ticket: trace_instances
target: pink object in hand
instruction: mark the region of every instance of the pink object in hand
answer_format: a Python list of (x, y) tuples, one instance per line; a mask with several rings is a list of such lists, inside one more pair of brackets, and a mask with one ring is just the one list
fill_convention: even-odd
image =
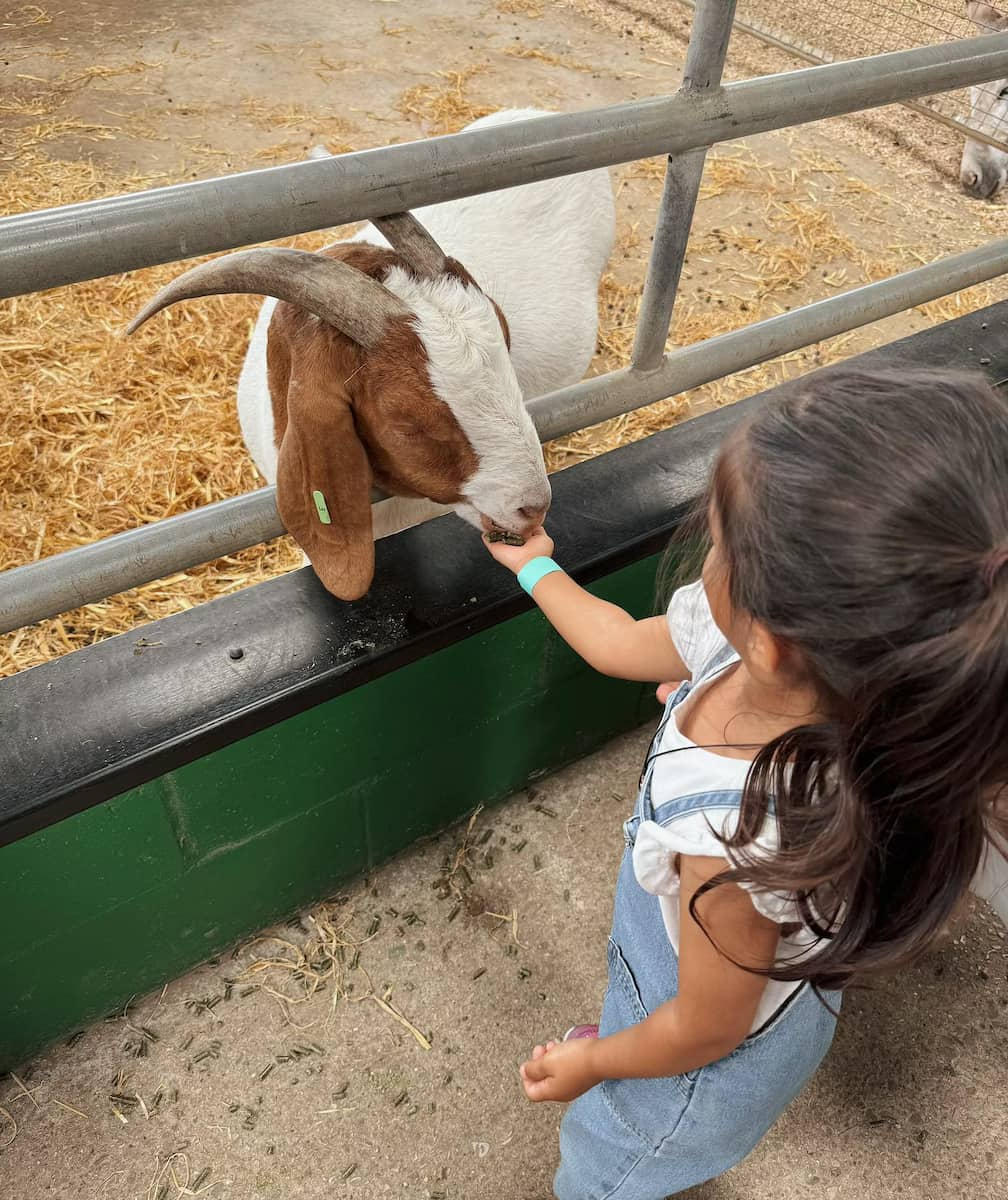
[(580, 1024), (572, 1027), (564, 1034), (563, 1041), (582, 1039), (596, 1039), (599, 1035), (599, 1029), (598, 1025), (592, 1024)]

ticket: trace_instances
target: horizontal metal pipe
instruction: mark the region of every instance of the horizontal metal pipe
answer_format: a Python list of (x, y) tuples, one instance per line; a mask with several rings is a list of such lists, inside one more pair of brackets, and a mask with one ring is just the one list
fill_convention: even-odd
[(274, 487), (218, 502), (1, 573), (0, 574), (0, 634), (34, 623), (185, 570), (193, 566), (275, 538), (285, 532), (277, 512)]
[(658, 369), (647, 373), (628, 368), (592, 379), (532, 401), (528, 407), (542, 440), (548, 441), (702, 385), (757, 364), (876, 321), (1008, 272), (1008, 237), (983, 246), (685, 347), (668, 355)]
[[(1008, 272), (1008, 238), (692, 345), (667, 356), (660, 368), (649, 373), (626, 369), (582, 382), (530, 402), (529, 409), (542, 440), (547, 441), (833, 336)], [(0, 574), (0, 634), (27, 625), (283, 534), (276, 508), (274, 488), (264, 488)]]
[[(909, 100), (900, 101), (902, 106), (952, 130), (967, 138), (982, 142), (995, 148), (1008, 151), (1008, 138), (992, 134), (970, 123), (948, 115), (928, 105)], [(822, 64), (836, 61), (833, 57), (807, 46), (791, 42), (760, 22), (754, 21), (742, 21), (737, 18), (733, 21), (735, 28), (767, 44), (813, 64)], [(695, 0), (677, 0), (691, 10), (696, 8)]]
[(579, 113), (554, 115), (442, 137), (256, 171), (0, 219), (0, 298), (324, 228), (422, 205), (661, 154), (677, 154), (723, 141), (989, 80), (1008, 73), (1008, 34), (987, 35), (967, 40), (826, 65), (730, 84), (703, 94), (653, 98)]

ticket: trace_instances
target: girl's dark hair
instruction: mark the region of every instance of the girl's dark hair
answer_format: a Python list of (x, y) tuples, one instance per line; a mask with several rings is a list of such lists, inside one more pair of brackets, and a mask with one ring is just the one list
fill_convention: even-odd
[[(710, 493), (732, 604), (790, 647), (819, 692), (827, 720), (794, 728), (761, 748), (748, 775), (738, 830), (725, 842), (737, 868), (720, 878), (797, 896), (807, 924), (828, 935), (813, 958), (777, 962), (770, 977), (836, 988), (912, 959), (934, 940), (964, 897), (994, 828), (1005, 823), (995, 806), (1008, 777), (1008, 402), (981, 376), (946, 370), (881, 372), (842, 368), (809, 377), (783, 401), (766, 403), (725, 443), (713, 475)], [(748, 849), (769, 815), (776, 817), (781, 847), (772, 857)]]

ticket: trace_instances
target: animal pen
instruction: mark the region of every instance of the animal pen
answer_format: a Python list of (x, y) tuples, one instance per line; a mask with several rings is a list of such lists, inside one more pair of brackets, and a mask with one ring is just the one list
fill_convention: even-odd
[[(0, 896), (6, 912), (22, 914), (7, 930), (0, 1067), (13, 1065), (55, 1037), (145, 991), (482, 804), (499, 799), (641, 722), (654, 710), (649, 688), (595, 676), (562, 644), (455, 518), (446, 516), (378, 543), (376, 581), (364, 601), (344, 605), (325, 593), (309, 569), (296, 571), (98, 644), (0, 681)], [(721, 85), (735, 5), (730, 0), (698, 1), (679, 93), (0, 219), (0, 296), (10, 297), (538, 180), (665, 154), (669, 160), (630, 366), (528, 403), (544, 442), (1008, 272), (1007, 238), (669, 352), (664, 349), (707, 148), (731, 139), (956, 89), (1008, 75), (1008, 33), (960, 39)], [(651, 609), (659, 553), (700, 494), (719, 440), (756, 403), (758, 395), (556, 474), (551, 524), (565, 568), (602, 595), (638, 613)], [(263, 489), (0, 574), (0, 631), (12, 630), (283, 534), (272, 489)], [(1008, 376), (1008, 301), (872, 352), (865, 359), (981, 367), (1002, 383)], [(398, 725), (391, 755), (388, 714), (408, 710), (411, 721)]]

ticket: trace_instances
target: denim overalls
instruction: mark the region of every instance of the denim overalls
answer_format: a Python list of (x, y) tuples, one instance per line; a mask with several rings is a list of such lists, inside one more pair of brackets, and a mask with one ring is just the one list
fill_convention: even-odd
[[(803, 984), (765, 1024), (725, 1058), (682, 1076), (605, 1081), (574, 1101), (565, 1113), (560, 1132), (561, 1163), (553, 1185), (558, 1200), (659, 1200), (718, 1175), (741, 1161), (756, 1145), (818, 1067), (832, 1041), (836, 1020), (808, 986)], [(634, 815), (624, 824), (625, 848), (617, 883), (612, 931), (608, 941), (608, 983), (600, 1020), (600, 1036), (608, 1036), (642, 1020), (678, 992), (678, 960), (664, 925), (657, 897), (643, 890), (637, 881), (631, 856), (639, 823), (650, 819), (661, 824), (688, 811), (739, 808), (741, 791), (715, 791), (678, 797), (654, 807), (650, 798), (654, 759), (665, 724), (695, 685), (707, 680), (735, 656), (727, 646), (706, 663), (693, 682), (684, 683), (667, 702), (664, 718), (646, 759)], [(824, 994), (832, 1009), (839, 1008), (840, 993)]]

